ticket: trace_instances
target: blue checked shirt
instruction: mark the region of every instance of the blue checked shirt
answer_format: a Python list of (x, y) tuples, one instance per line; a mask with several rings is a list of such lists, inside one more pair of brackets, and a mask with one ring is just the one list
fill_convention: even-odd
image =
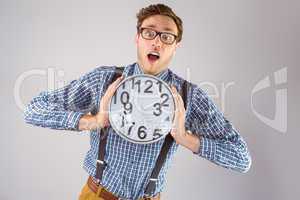
[[(78, 131), (78, 123), (80, 118), (86, 113), (97, 114), (99, 107), (99, 103), (114, 75), (114, 67), (106, 67), (102, 66), (95, 69), (76, 80), (74, 80), (64, 87), (50, 92), (45, 91), (33, 98), (26, 108), (24, 112), (26, 122), (37, 126), (68, 130)], [(200, 147), (198, 151), (193, 153), (206, 159), (218, 165), (241, 172), (245, 172), (249, 170), (251, 163), (251, 158), (245, 142), (229, 121), (223, 115), (205, 92), (193, 83), (187, 99), (186, 118), (185, 128), (201, 138)], [(101, 184), (109, 191), (119, 197), (130, 199), (138, 199), (144, 196), (144, 192), (153, 168), (163, 143), (163, 140), (150, 144), (135, 144), (127, 141), (116, 134), (112, 128), (109, 128), (108, 138), (106, 148), (105, 161), (107, 165), (103, 173), (103, 177)], [(92, 176), (96, 175), (96, 164), (99, 140), (97, 131), (90, 131), (90, 148), (85, 156), (83, 168)], [(156, 185), (156, 190), (152, 195), (162, 191), (164, 187), (167, 170), (179, 145), (174, 142), (167, 156), (167, 159), (160, 172), (158, 181)], [(179, 92), (184, 79), (174, 74), (171, 70), (167, 69), (159, 74), (158, 77), (170, 85), (175, 85)], [(131, 75), (143, 73), (137, 63), (125, 67), (123, 74), (126, 77)]]

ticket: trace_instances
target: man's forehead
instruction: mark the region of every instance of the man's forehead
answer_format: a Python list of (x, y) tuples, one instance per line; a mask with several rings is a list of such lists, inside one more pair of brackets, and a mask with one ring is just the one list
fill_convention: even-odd
[(151, 28), (158, 29), (161, 31), (170, 31), (176, 33), (177, 33), (177, 27), (173, 19), (167, 16), (158, 15), (154, 15), (147, 18), (143, 21), (142, 26), (145, 27)]
[(171, 28), (167, 26), (159, 27), (158, 25), (154, 24), (145, 24), (145, 27), (150, 28), (155, 28), (153, 29), (158, 28), (160, 28), (164, 31), (169, 31), (176, 32), (176, 28), (174, 29), (175, 28)]

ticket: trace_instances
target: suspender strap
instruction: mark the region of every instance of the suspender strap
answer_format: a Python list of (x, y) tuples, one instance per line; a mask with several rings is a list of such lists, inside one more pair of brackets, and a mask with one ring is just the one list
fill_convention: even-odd
[(106, 164), (104, 161), (105, 152), (105, 148), (107, 140), (107, 128), (102, 129), (98, 130), (99, 142), (98, 154), (98, 158), (96, 164), (96, 174), (95, 178), (99, 184), (102, 179), (103, 172)]
[(191, 85), (190, 84), (192, 83), (190, 83), (185, 80), (184, 81), (182, 85), (182, 88), (180, 94), (183, 100), (185, 109), (186, 109), (187, 103), (187, 98), (189, 89)]
[[(159, 173), (166, 159), (168, 153), (174, 141), (174, 140), (170, 133), (166, 136), (162, 148), (158, 157), (156, 161), (155, 166), (152, 172), (147, 186), (145, 192), (145, 194), (149, 196), (154, 192), (155, 192), (156, 184), (156, 183), (158, 179)], [(190, 85), (191, 84), (186, 81), (184, 81), (181, 89), (180, 94), (182, 98), (184, 103), (184, 106), (186, 109), (188, 90)]]
[(165, 139), (161, 150), (159, 155), (156, 161), (155, 166), (152, 172), (147, 186), (145, 192), (146, 195), (149, 196), (155, 191), (156, 185), (156, 181), (157, 183), (159, 173), (165, 160), (167, 156), (167, 154), (174, 140), (170, 134), (168, 134)]
[[(102, 179), (103, 172), (106, 165), (106, 164), (104, 160), (106, 143), (107, 143), (108, 128), (102, 128), (104, 129), (99, 129), (98, 132), (99, 139), (98, 156), (96, 166), (96, 174), (95, 178), (99, 184)], [(124, 68), (122, 67), (116, 67), (114, 77), (113, 75), (112, 82), (122, 75)]]

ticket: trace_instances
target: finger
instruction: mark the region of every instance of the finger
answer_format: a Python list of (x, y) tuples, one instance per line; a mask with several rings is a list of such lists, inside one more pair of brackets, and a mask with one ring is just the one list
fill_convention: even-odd
[(112, 84), (114, 85), (118, 85), (119, 82), (120, 84), (120, 81), (124, 79), (124, 75), (122, 75), (116, 79)]
[(176, 107), (175, 114), (172, 126), (171, 133), (172, 133), (174, 137), (178, 135), (179, 131), (181, 115), (180, 108), (181, 110), (180, 105), (181, 107), (180, 102), (180, 96), (175, 87), (173, 85), (172, 90), (172, 92), (174, 96), (175, 105)]
[(177, 90), (175, 86), (172, 86), (171, 88), (173, 96), (174, 96), (174, 99), (177, 99), (179, 94), (178, 94)]
[(181, 96), (178, 92), (174, 86), (173, 85), (172, 90), (174, 93), (174, 97), (176, 100), (176, 108), (179, 112), (184, 113), (185, 111), (184, 104), (183, 100)]
[(118, 78), (113, 82), (109, 85), (108, 89), (111, 88), (109, 89), (114, 88), (116, 89), (119, 84), (124, 78), (123, 74), (122, 76), (121, 76)]
[(176, 88), (174, 87), (172, 87), (172, 92), (174, 96), (175, 107), (174, 118), (172, 125), (172, 129), (175, 133), (176, 132), (178, 124), (179, 115), (180, 115), (178, 107), (179, 108), (178, 94)]
[(183, 100), (181, 96), (182, 95), (178, 95), (178, 99), (179, 107), (181, 112), (185, 112), (185, 109)]
[(124, 76), (120, 76), (122, 77), (117, 78), (114, 82), (110, 84), (105, 93), (100, 102), (100, 107), (102, 111), (105, 111), (108, 104), (108, 103), (114, 94), (116, 90), (118, 85), (124, 78)]
[(105, 96), (111, 97), (111, 95), (112, 97), (118, 87), (119, 83), (124, 79), (124, 76), (122, 76), (118, 78), (112, 83), (111, 83), (107, 89), (107, 92), (106, 90)]
[(175, 111), (177, 111), (179, 106), (178, 97), (178, 93), (175, 87), (173, 86), (171, 87), (173, 98), (174, 96), (175, 107)]

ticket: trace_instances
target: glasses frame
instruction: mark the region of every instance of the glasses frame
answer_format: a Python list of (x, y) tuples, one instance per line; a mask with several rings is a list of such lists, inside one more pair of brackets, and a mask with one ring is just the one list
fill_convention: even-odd
[[(157, 31), (154, 29), (145, 27), (141, 27), (140, 29), (139, 27), (139, 34), (141, 34), (142, 38), (148, 40), (152, 40), (156, 38), (158, 34), (160, 38), (160, 40), (161, 42), (168, 45), (172, 45), (175, 41), (177, 41), (178, 36), (172, 33), (167, 32), (163, 32)], [(168, 34), (174, 36), (174, 39), (172, 43), (167, 43), (163, 42), (162, 38), (161, 40), (161, 35), (163, 34)], [(144, 29), (148, 29), (151, 30), (155, 32), (155, 36), (151, 39), (147, 38), (144, 37), (142, 33)]]

